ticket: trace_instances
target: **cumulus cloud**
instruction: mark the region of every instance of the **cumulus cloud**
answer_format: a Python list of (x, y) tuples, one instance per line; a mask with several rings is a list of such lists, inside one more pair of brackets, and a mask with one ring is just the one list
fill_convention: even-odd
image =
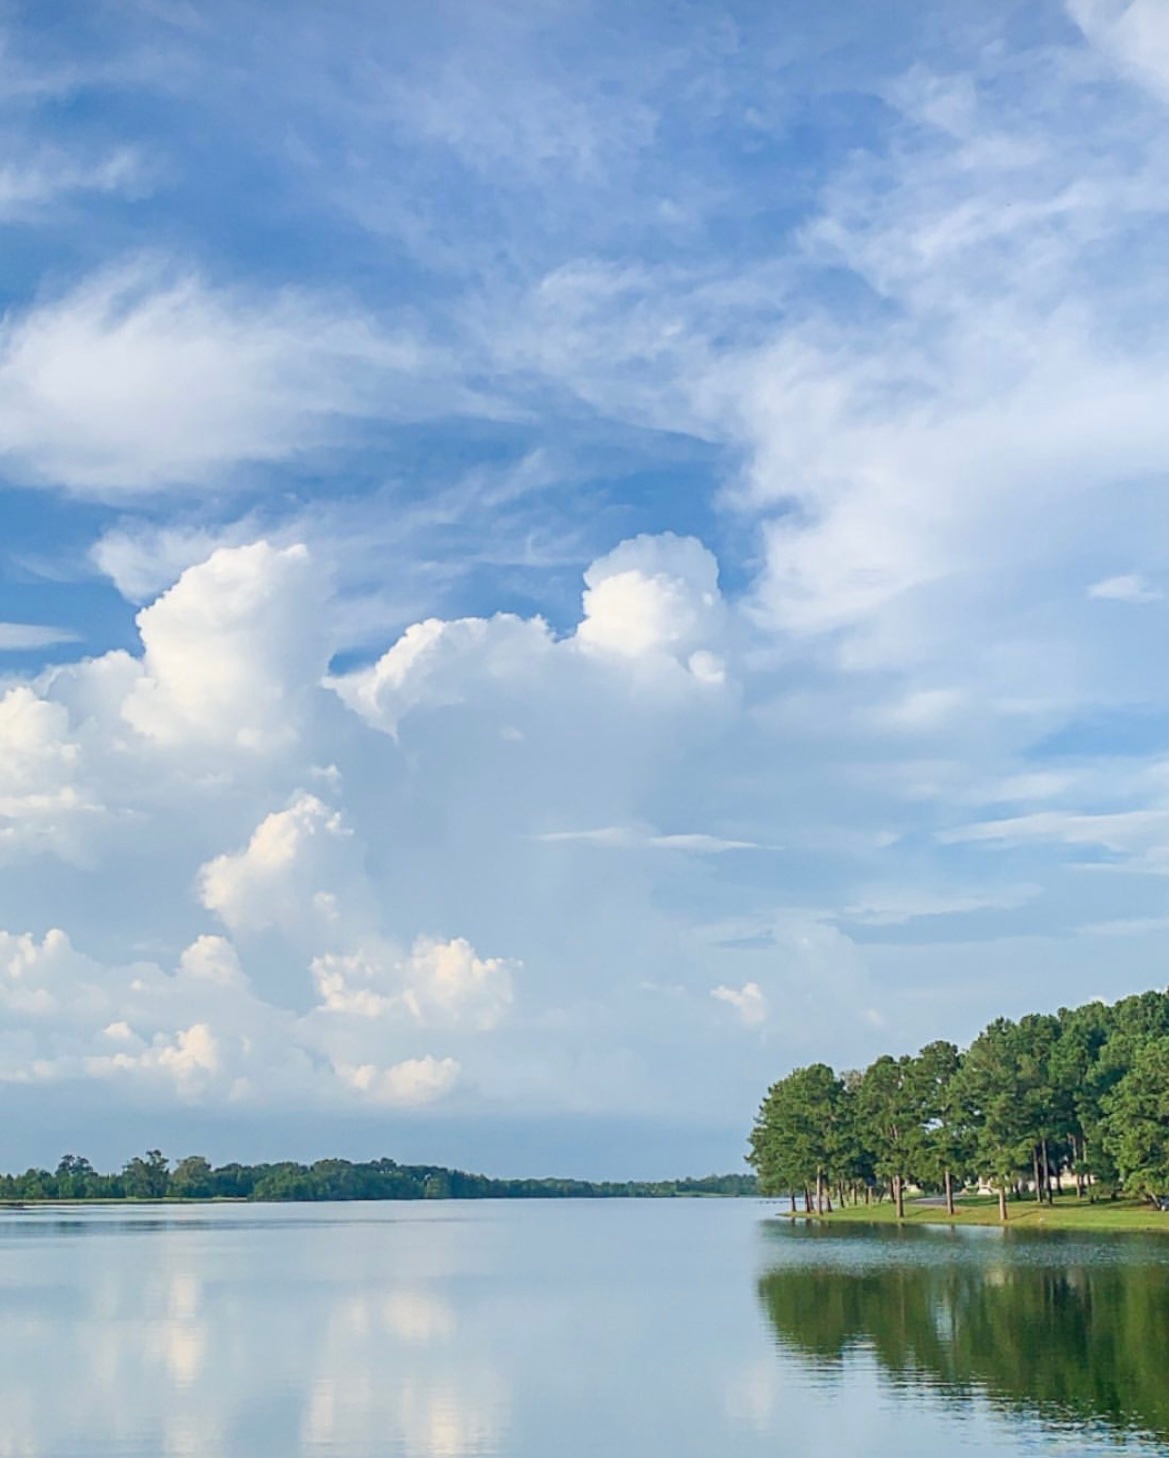
[(490, 619), (428, 620), (410, 626), (397, 642), (369, 668), (332, 680), (341, 699), (370, 723), (393, 735), (402, 716), (420, 704), (433, 708), (465, 702), (475, 672), (497, 682), (529, 681), (553, 647), (552, 635), (542, 619), (524, 620), (510, 614), (499, 614)]
[[(2, 922), (36, 933), (8, 939), (1, 1067), (14, 1084), (100, 1079), (112, 1096), (224, 1108), (401, 1106), (487, 1098), (500, 1107), (605, 1110), (704, 1109), (714, 1093), (677, 1082), (678, 1049), (706, 1050), (713, 1000), (746, 1027), (765, 1032), (716, 1091), (725, 1103), (754, 1096), (775, 1039), (802, 1056), (829, 1029), (861, 1061), (886, 1004), (873, 990), (868, 951), (833, 923), (879, 926), (1011, 909), (1027, 892), (969, 885), (960, 868), (912, 894), (896, 890), (904, 804), (930, 803), (940, 858), (976, 841), (1005, 852), (1023, 841), (1055, 862), (1077, 863), (1081, 844), (1124, 842), (1139, 860), (1154, 834), (1146, 825), (970, 823), (970, 806), (1005, 796), (1024, 822), (1036, 799), (1064, 818), (1074, 793), (1107, 804), (1107, 786), (1077, 775), (1040, 776), (993, 743), (977, 785), (944, 762), (949, 737), (963, 731), (967, 702), (944, 685), (890, 681), (826, 704), (720, 592), (714, 557), (696, 541), (669, 536), (630, 540), (588, 569), (578, 620), (556, 633), (539, 615), (424, 619), (402, 630), (370, 666), (327, 677), (329, 656), (342, 647), (325, 571), (301, 546), (219, 545), (137, 615), (142, 647), (56, 667), (10, 686), (0, 701), (0, 839), (12, 865), (0, 894)], [(743, 922), (715, 933), (704, 924), (733, 882)], [(735, 877), (735, 852), (778, 857), (763, 874)], [(1134, 771), (1121, 817), (1156, 789)], [(54, 879), (37, 874), (31, 850), (60, 858)]]
[(68, 714), (63, 705), (42, 699), (29, 685), (18, 684), (0, 697), (0, 854), (49, 850), (68, 859), (78, 854), (78, 823), (101, 809), (78, 779), (81, 747), (70, 733)]
[(724, 608), (717, 584), (717, 565), (711, 553), (696, 540), (666, 534), (660, 537), (642, 536), (625, 542), (586, 570), (581, 620), (574, 634), (558, 640), (541, 618), (523, 619), (511, 614), (446, 621), (431, 619), (411, 626), (373, 666), (331, 680), (341, 698), (367, 721), (393, 735), (404, 715), (416, 708), (434, 709), (468, 703), (487, 694), (531, 702), (548, 697), (539, 686), (554, 681), (571, 704), (569, 715), (580, 711), (582, 699), (624, 694), (626, 684), (661, 693), (698, 692), (716, 696), (726, 683), (725, 667), (710, 645), (718, 643)]
[(387, 944), (365, 947), (348, 954), (326, 953), (314, 959), (311, 968), (325, 1011), (367, 1018), (400, 1016), (423, 1026), (466, 1026), (483, 1032), (495, 1027), (506, 1014), (513, 1000), (512, 965), (500, 958), (481, 958), (464, 938), (443, 942), (430, 937), (419, 937), (406, 957)]
[(187, 569), (172, 588), (139, 613), (137, 620), (143, 646), (142, 675), (123, 705), (123, 717), (142, 735), (168, 745), (188, 740), (266, 750), (295, 732), (296, 691), (314, 684), (326, 665), (327, 650), (321, 638), (318, 588), (307, 549), (301, 544), (278, 550), (261, 541), (247, 546), (216, 550), (205, 562)]
[(160, 793), (169, 775), (190, 771), (182, 756), (202, 757), (199, 773), (225, 773), (234, 754), (273, 756), (295, 744), (330, 653), (321, 609), (325, 588), (303, 547), (274, 548), (263, 542), (219, 550), (182, 574), (177, 583), (138, 615), (141, 657), (120, 650), (48, 670), (0, 693), (0, 847), (48, 850), (74, 861), (85, 860), (98, 833)]
[(219, 548), (247, 545), (259, 536), (246, 520), (226, 528), (209, 529), (195, 526), (124, 524), (111, 528), (100, 537), (91, 550), (90, 557), (96, 567), (113, 582), (119, 593), (130, 602), (144, 603), (156, 597), (176, 582), (186, 569), (202, 564)]
[(459, 1065), (456, 1060), (448, 1058), (440, 1060), (429, 1055), (420, 1059), (410, 1059), (384, 1069), (371, 1063), (354, 1066), (342, 1065), (338, 1070), (342, 1079), (361, 1094), (377, 1102), (397, 1106), (412, 1106), (431, 1102), (451, 1089), (458, 1078)]
[(717, 580), (717, 564), (712, 554), (698, 540), (667, 534), (640, 537), (625, 542), (586, 570), (583, 617), (575, 637), (585, 647), (635, 658), (657, 651), (684, 659), (699, 678), (714, 682), (721, 681), (722, 666), (708, 648), (720, 635), (722, 603)]
[(762, 988), (755, 981), (748, 981), (738, 988), (724, 985), (720, 985), (711, 990), (711, 997), (732, 1007), (742, 1022), (748, 1026), (754, 1026), (764, 1023), (768, 1016), (768, 1003)]
[[(155, 1073), (172, 1082), (180, 1097), (197, 1097), (209, 1091), (222, 1069), (222, 1052), (219, 1042), (207, 1024), (196, 1023), (171, 1035), (156, 1033), (150, 1044), (130, 1051), (122, 1050), (109, 1054), (90, 1055), (83, 1060), (86, 1073), (98, 1077), (141, 1074), (147, 1077)], [(115, 1023), (110, 1029), (121, 1042), (128, 1025)], [(126, 1041), (141, 1043), (131, 1032)]]
[(255, 830), (244, 850), (218, 856), (201, 868), (198, 880), (201, 902), (234, 930), (261, 929), (275, 925), (298, 925), (306, 917), (329, 920), (336, 916), (336, 895), (322, 881), (333, 883), (332, 844), (349, 834), (340, 814), (309, 793), (299, 792), (287, 809), (267, 815)]
[[(256, 995), (233, 946), (220, 937), (203, 935), (183, 951), (172, 973), (149, 961), (110, 967), (76, 951), (65, 932), (54, 928), (39, 941), (31, 935), (0, 932), (0, 1008), (4, 1013), (4, 1037), (0, 1042), (0, 1082), (34, 1084), (93, 1078), (117, 1082), (130, 1093), (143, 1092), (184, 1102), (263, 1106), (278, 1102), (309, 1108), (362, 1103), (413, 1106), (437, 1100), (453, 1088), (459, 1072), (458, 1060), (426, 1054), (389, 1063), (353, 1062), (333, 1052), (312, 1014), (299, 1016)], [(392, 1030), (382, 1028), (376, 1038), (383, 1056)]]

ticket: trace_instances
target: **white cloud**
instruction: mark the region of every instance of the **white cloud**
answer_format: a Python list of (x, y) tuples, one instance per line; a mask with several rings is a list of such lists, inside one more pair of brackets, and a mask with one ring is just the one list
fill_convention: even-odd
[(198, 878), (200, 898), (206, 908), (216, 913), (231, 930), (256, 930), (275, 925), (296, 926), (306, 920), (330, 919), (335, 913), (335, 894), (322, 883), (336, 884), (334, 842), (348, 834), (340, 814), (309, 793), (299, 792), (287, 809), (269, 814), (257, 827), (243, 852), (219, 855), (201, 868)]
[(179, 961), (179, 975), (197, 982), (201, 981), (221, 987), (242, 987), (247, 982), (236, 951), (232, 944), (220, 936), (205, 934), (200, 936), (182, 952)]
[(119, 149), (99, 159), (87, 160), (54, 149), (47, 148), (24, 155), (11, 155), (0, 169), (0, 219), (6, 223), (29, 223), (37, 220), (56, 206), (89, 193), (140, 196), (149, 189), (151, 170), (138, 152), (128, 148)]
[(749, 980), (739, 988), (724, 985), (720, 985), (711, 990), (711, 997), (726, 1003), (732, 1007), (745, 1025), (754, 1026), (764, 1023), (768, 1016), (768, 1006), (766, 997), (758, 983)]
[[(244, 973), (234, 946), (219, 937), (202, 936), (184, 950), (172, 974), (149, 962), (111, 968), (75, 951), (66, 933), (54, 929), (39, 942), (33, 936), (0, 932), (0, 1001), (6, 1037), (0, 1049), (0, 1083), (45, 1083), (94, 1078), (185, 1102), (263, 1106), (275, 1103), (324, 1108), (364, 1103), (410, 1106), (435, 1101), (453, 1088), (460, 1070), (456, 1059), (425, 1054), (387, 1064), (351, 1061), (333, 1050), (313, 1014), (299, 1016), (258, 996)], [(386, 1052), (387, 1027), (381, 1027), (374, 1041)], [(351, 1039), (351, 1051), (372, 1044)]]
[(296, 734), (298, 691), (314, 685), (328, 661), (319, 610), (319, 588), (305, 547), (274, 548), (262, 541), (247, 546), (217, 549), (206, 561), (183, 572), (177, 583), (137, 616), (143, 646), (142, 675), (123, 704), (123, 717), (141, 734), (164, 745), (192, 741), (258, 751), (270, 749)]
[(968, 825), (939, 833), (938, 839), (947, 844), (987, 842), (1011, 845), (1054, 840), (1072, 846), (1098, 846), (1120, 855), (1149, 854), (1163, 845), (1169, 818), (1162, 809), (1137, 809), (1111, 813), (1078, 813), (1055, 810)]
[(0, 931), (0, 968), (4, 972), (0, 984), (0, 994), (7, 1009), (13, 1012), (36, 1015), (54, 1015), (60, 1008), (59, 989), (72, 975), (89, 971), (90, 963), (75, 953), (65, 933), (58, 929), (51, 929), (39, 944), (31, 934), (16, 935)]
[(910, 690), (893, 703), (879, 706), (873, 711), (873, 719), (878, 726), (909, 732), (927, 732), (942, 728), (959, 713), (963, 707), (965, 696), (961, 690), (942, 688), (919, 688)]
[(389, 413), (422, 414), (468, 402), (457, 390), (436, 393), (434, 382), (447, 368), (410, 337), (390, 334), (330, 301), (294, 291), (256, 299), (215, 289), (193, 274), (176, 275), (152, 263), (137, 262), (88, 280), (63, 297), (48, 299), (5, 322), (0, 333), (0, 447), (11, 469), (37, 482), (103, 497), (218, 481), (239, 463), (287, 461), (331, 438), (340, 420), (387, 410), (385, 391), (396, 380), (398, 387)]
[[(448, 1098), (452, 1111), (484, 1097), (502, 1108), (660, 1111), (678, 1100), (698, 1110), (715, 1094), (677, 1082), (678, 1049), (705, 1057), (711, 995), (768, 1041), (718, 1077), (717, 1102), (752, 1097), (776, 1057), (818, 1056), (817, 1038), (841, 1039), (856, 1062), (901, 1024), (908, 993), (876, 994), (863, 948), (832, 922), (883, 925), (978, 910), (989, 925), (1031, 889), (981, 885), (965, 872), (901, 882), (907, 816), (940, 813), (938, 855), (969, 840), (1035, 842), (1072, 867), (1083, 843), (1122, 844), (1139, 867), (1156, 833), (1126, 807), (1150, 803), (1152, 768), (1039, 775), (1006, 743), (988, 741), (979, 773), (945, 761), (950, 736), (964, 733), (968, 706), (938, 689), (882, 677), (834, 700), (750, 635), (701, 547), (637, 539), (589, 573), (585, 590), (633, 574), (633, 606), (599, 613), (615, 641), (587, 643), (572, 623), (558, 636), (539, 618), (430, 619), (405, 630), (372, 667), (322, 682), (326, 659), (340, 644), (324, 572), (302, 548), (220, 546), (138, 616), (144, 647), (54, 668), (0, 698), (0, 807), (11, 866), (0, 892), (0, 916), (43, 932), (75, 904), (79, 942), (103, 949), (100, 962), (55, 939), (16, 944), (4, 1020), (4, 1077), (27, 1084), (100, 1078), (115, 1095), (226, 1108), (396, 1106)], [(1021, 813), (974, 827), (947, 824), (955, 808), (1004, 799)], [(1049, 822), (1031, 812), (1075, 794), (1117, 806), (1115, 821), (1058, 808)], [(749, 930), (710, 934), (700, 923), (730, 895)], [(769, 876), (738, 878), (728, 852), (782, 855)], [(727, 667), (721, 683), (694, 673), (694, 653), (716, 651)], [(37, 873), (31, 848), (63, 858), (59, 882)], [(921, 757), (919, 732), (946, 735), (935, 759)]]
[(594, 829), (553, 831), (540, 834), (535, 838), (546, 843), (577, 843), (605, 848), (671, 850), (694, 854), (721, 854), (728, 851), (771, 849), (750, 841), (730, 839), (699, 832), (661, 834), (648, 827), (626, 826), (608, 826)]
[(86, 1073), (101, 1078), (122, 1075), (151, 1075), (156, 1073), (173, 1082), (180, 1097), (198, 1097), (213, 1087), (222, 1071), (222, 1052), (219, 1042), (207, 1024), (198, 1023), (176, 1031), (173, 1035), (157, 1034), (149, 1045), (138, 1050), (92, 1055), (83, 1060)]
[(0, 854), (25, 853), (45, 849), (69, 859), (78, 855), (77, 823), (101, 810), (78, 779), (82, 748), (71, 736), (67, 711), (62, 705), (44, 700), (28, 685), (18, 684), (0, 697)]
[(541, 686), (556, 681), (569, 718), (574, 712), (594, 713), (582, 701), (623, 694), (626, 683), (663, 697), (700, 692), (716, 701), (727, 683), (724, 665), (708, 646), (719, 638), (724, 610), (713, 556), (696, 540), (665, 535), (628, 540), (587, 569), (582, 618), (574, 635), (557, 640), (542, 618), (522, 619), (510, 614), (445, 621), (431, 619), (412, 625), (373, 666), (330, 680), (341, 699), (370, 723), (394, 735), (403, 717), (416, 708), (432, 709), (462, 705), (485, 694), (530, 702), (546, 696)]
[[(931, 401), (929, 388), (915, 383), (891, 399), (880, 380), (920, 374), (929, 344), (907, 347), (897, 340), (860, 365), (840, 366), (841, 340), (810, 350), (785, 345), (757, 364), (753, 385), (759, 435), (752, 488), (760, 500), (796, 497), (804, 506), (767, 524), (768, 572), (760, 590), (761, 607), (778, 627), (801, 634), (845, 628), (864, 635), (882, 657), (912, 651), (950, 624), (927, 618), (928, 590), (980, 568), (1008, 580), (1033, 561), (1032, 526), (1068, 493), (1106, 492), (1119, 476), (1150, 473), (1163, 447), (1163, 425), (1154, 407), (1160, 371), (1156, 364), (1101, 359), (1078, 325), (1066, 320), (1001, 319), (997, 327), (1004, 336), (1030, 331), (1030, 357), (1020, 360), (1022, 378), (1006, 379), (984, 370), (986, 340), (975, 321), (933, 321), (927, 313), (924, 328), (944, 327), (949, 373), (963, 388)], [(883, 644), (877, 632), (885, 620), (897, 635)], [(918, 612), (907, 595), (921, 593)]]
[(318, 685), (330, 652), (323, 606), (326, 589), (302, 545), (279, 549), (262, 542), (215, 551), (206, 561), (185, 570), (177, 583), (137, 615), (143, 650), (139, 659), (121, 650), (51, 669), (0, 694), (0, 853), (43, 849), (80, 863), (91, 857), (96, 837), (131, 819), (166, 789), (171, 775), (231, 775), (235, 755), (263, 759), (260, 779), (291, 752), (304, 725), (328, 697)]
[[(491, 7), (452, 31), (438, 14), (421, 54), (409, 24), (263, 22), (267, 105), (260, 135), (241, 130), (209, 32), (179, 27), (142, 63), (180, 185), (197, 93), (200, 157), (242, 148), (225, 179), (256, 178), (266, 214), (303, 220), (302, 248), (239, 254), (253, 200), (197, 244), (206, 271), (120, 255), (128, 222), (167, 243), (200, 228), (184, 186), (135, 211), (125, 201), (152, 178), (118, 161), (137, 112), (107, 112), (112, 141), (77, 150), (88, 106), (36, 114), (38, 100), (73, 95), (87, 66), (17, 78), (23, 129), (0, 175), (0, 205), (54, 224), (25, 241), (49, 272), (12, 301), (0, 334), (0, 442), (8, 480), (117, 503), (70, 516), (104, 533), (88, 557), (141, 612), (139, 645), (0, 683), (0, 924), (29, 929), (0, 1026), (3, 1066), (21, 1080), (104, 1079), (103, 1099), (349, 1109), (449, 1094), (449, 1108), (569, 1109), (735, 1122), (790, 1059), (848, 1061), (974, 1027), (1009, 995), (1047, 1006), (1051, 966), (1101, 959), (1077, 927), (1140, 924), (1160, 908), (1143, 872), (1156, 862), (1161, 782), (1138, 753), (1163, 697), (1150, 661), (1159, 615), (1110, 608), (1163, 590), (1163, 284), (1163, 114), (1141, 93), (1161, 12), (1141, 1), (1071, 0), (1072, 25), (996, 29), (935, 11), (904, 75), (899, 41), (843, 45), (835, 11), (809, 31), (767, 18), (703, 24), (675, 42), (635, 7), (610, 34), (553, 5), (524, 37)], [(1026, 900), (1027, 933), (995, 953), (997, 979), (937, 978), (944, 917), (967, 916), (984, 949)], [(47, 583), (4, 615), (119, 631), (103, 586)], [(1119, 994), (1149, 969), (1154, 933), (1118, 940), (1105, 974)], [(45, 573), (75, 574), (85, 545), (72, 531)], [(85, 223), (81, 274), (57, 220)], [(57, 590), (106, 607), (55, 612)], [(810, 127), (817, 166), (790, 168)], [(664, 533), (614, 541), (655, 522), (707, 539)], [(89, 957), (44, 937), (63, 924)], [(764, 1009), (751, 1037), (720, 1032)], [(1001, 879), (1006, 849), (1028, 883)], [(36, 646), (19, 622), (0, 641)]]
[(1089, 598), (1130, 603), (1147, 603), (1159, 601), (1163, 595), (1139, 574), (1125, 574), (1100, 580), (1089, 587), (1088, 594)]
[(1160, 0), (1066, 0), (1067, 12), (1089, 40), (1122, 72), (1155, 95), (1164, 98), (1169, 91), (1169, 11)]
[(170, 525), (156, 527), (126, 524), (109, 530), (100, 537), (89, 553), (94, 565), (111, 580), (121, 595), (131, 602), (144, 603), (157, 596), (176, 582), (183, 572), (204, 562), (220, 547), (238, 547), (256, 540), (258, 533), (244, 521), (227, 528), (211, 529)]
[(311, 968), (324, 1011), (364, 1018), (404, 1018), (424, 1027), (466, 1026), (483, 1032), (495, 1028), (510, 1008), (513, 998), (512, 965), (500, 958), (481, 958), (464, 938), (444, 942), (428, 937), (418, 937), (407, 957), (384, 943), (345, 954), (327, 953), (313, 959)]
[(463, 703), (469, 691), (470, 666), (496, 682), (528, 681), (552, 649), (553, 639), (542, 619), (524, 620), (510, 614), (499, 614), (490, 619), (428, 620), (412, 625), (372, 667), (332, 680), (341, 700), (370, 723), (393, 735), (403, 715), (417, 706), (438, 707)]
[[(706, 649), (718, 638), (721, 625), (722, 602), (717, 583), (717, 564), (712, 554), (697, 540), (669, 535), (643, 536), (627, 541), (589, 567), (585, 574), (584, 615), (575, 637), (583, 646), (637, 658), (658, 650), (685, 659)], [(717, 681), (722, 671), (718, 661), (708, 653), (692, 671)]]
[(80, 635), (68, 629), (46, 625), (24, 623), (0, 622), (0, 651), (27, 651), (80, 641)]
[(438, 1059), (428, 1055), (424, 1058), (405, 1060), (386, 1069), (369, 1063), (356, 1066), (342, 1065), (338, 1070), (341, 1077), (358, 1092), (376, 1102), (393, 1106), (415, 1106), (430, 1103), (448, 1093), (457, 1081), (460, 1071), (458, 1062), (452, 1058)]

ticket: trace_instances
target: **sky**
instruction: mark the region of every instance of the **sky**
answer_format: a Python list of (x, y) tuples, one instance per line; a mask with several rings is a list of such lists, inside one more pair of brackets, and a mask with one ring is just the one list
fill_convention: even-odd
[(987, 1021), (1160, 986), (1166, 949), (1165, 136), (1169, 10), (1163, 0), (765, 4), (485, 0), (478, 4), (61, 2), (0, 9), (0, 1076), (7, 1167), (52, 1163), (67, 1149), (110, 1165), (147, 1146), (226, 1159), (392, 1156), (505, 1173), (652, 1177), (741, 1168), (747, 1128), (769, 1082), (811, 1060), (848, 1068), (943, 1037), (965, 1044)]

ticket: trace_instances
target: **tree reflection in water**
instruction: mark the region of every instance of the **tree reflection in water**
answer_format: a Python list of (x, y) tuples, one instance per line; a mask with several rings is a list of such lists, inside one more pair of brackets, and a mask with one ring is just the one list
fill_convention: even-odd
[(871, 1351), (885, 1375), (901, 1386), (927, 1386), (953, 1398), (982, 1394), (996, 1405), (1060, 1425), (1094, 1423), (1117, 1433), (1169, 1438), (1169, 1288), (1165, 1253), (1160, 1242), (1122, 1236), (1104, 1241), (977, 1231), (855, 1230), (794, 1224), (771, 1232), (769, 1254), (779, 1261), (758, 1280), (760, 1300), (782, 1346), (822, 1367), (842, 1364), (850, 1351)]

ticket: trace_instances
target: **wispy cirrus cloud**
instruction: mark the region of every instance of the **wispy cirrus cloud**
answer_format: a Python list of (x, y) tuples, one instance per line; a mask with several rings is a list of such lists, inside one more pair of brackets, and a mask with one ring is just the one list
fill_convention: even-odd
[(214, 288), (198, 276), (140, 260), (89, 279), (71, 291), (8, 317), (0, 334), (0, 449), (11, 473), (37, 483), (103, 498), (222, 482), (227, 471), (250, 464), (288, 462), (335, 439), (342, 422), (374, 416), (409, 419), (468, 408), (472, 396), (455, 379), (451, 361), (407, 331), (389, 329), (329, 298), (302, 290), (262, 293)]
[(0, 168), (0, 223), (33, 223), (44, 218), (57, 205), (84, 198), (86, 194), (103, 194), (137, 199), (151, 191), (155, 171), (136, 149), (121, 148), (95, 160), (87, 160), (56, 149), (45, 149), (16, 158), (10, 157)]
[(56, 626), (26, 623), (0, 622), (0, 651), (28, 651), (60, 645), (81, 642), (81, 635), (70, 629)]
[(535, 839), (550, 844), (564, 844), (573, 843), (615, 849), (642, 849), (674, 851), (702, 855), (719, 855), (730, 851), (775, 849), (751, 841), (731, 839), (700, 832), (690, 832), (663, 834), (643, 826), (615, 826), (590, 829), (552, 831), (539, 834)]
[(1165, 595), (1139, 574), (1129, 573), (1103, 579), (1092, 584), (1088, 590), (1088, 597), (1100, 600), (1142, 604), (1160, 601)]
[(1169, 95), (1169, 14), (1157, 0), (1066, 0), (1067, 12), (1089, 41), (1096, 48), (1123, 72), (1161, 98)]
[(940, 832), (937, 839), (946, 844), (975, 843), (1013, 845), (1047, 841), (1057, 842), (1076, 847), (1098, 847), (1119, 855), (1155, 859), (1158, 865), (1163, 858), (1164, 843), (1169, 824), (1169, 814), (1163, 809), (1142, 808), (1115, 812), (1081, 813), (1059, 810), (1041, 811), (1026, 815), (978, 823)]

